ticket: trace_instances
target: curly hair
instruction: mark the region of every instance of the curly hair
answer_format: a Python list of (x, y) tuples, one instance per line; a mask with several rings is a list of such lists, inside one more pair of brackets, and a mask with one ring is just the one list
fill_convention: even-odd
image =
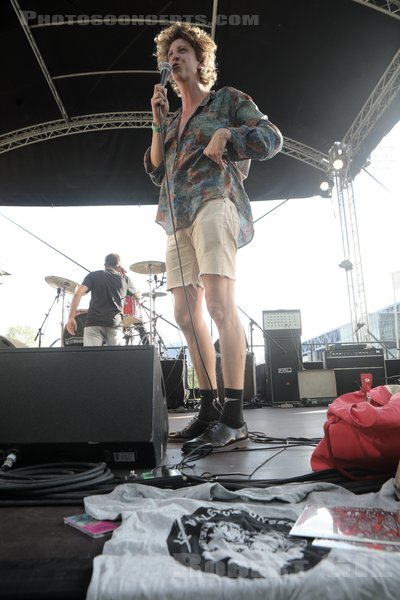
[[(216, 54), (217, 46), (208, 33), (196, 26), (185, 23), (177, 22), (167, 28), (162, 30), (154, 39), (156, 46), (156, 50), (153, 55), (157, 58), (158, 69), (160, 69), (163, 63), (168, 61), (168, 52), (171, 45), (176, 39), (185, 39), (194, 49), (197, 60), (201, 63), (199, 69), (200, 81), (209, 91), (217, 80)], [(173, 79), (171, 79), (171, 85), (176, 94), (180, 96), (179, 89)]]

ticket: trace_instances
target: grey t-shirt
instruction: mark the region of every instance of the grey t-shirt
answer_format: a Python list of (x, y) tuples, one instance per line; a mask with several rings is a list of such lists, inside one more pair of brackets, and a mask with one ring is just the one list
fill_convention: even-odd
[(219, 484), (205, 484), (178, 490), (164, 490), (149, 486), (130, 484), (119, 485), (111, 494), (92, 496), (85, 499), (85, 510), (98, 519), (122, 517), (122, 524), (105, 544), (102, 555), (95, 558), (92, 578), (86, 600), (182, 600), (193, 597), (197, 600), (227, 599), (278, 600), (327, 600), (369, 598), (397, 598), (400, 585), (397, 552), (319, 548), (311, 545), (311, 540), (288, 535), (290, 529), (307, 504), (322, 506), (365, 506), (399, 510), (393, 491), (393, 480), (389, 480), (377, 494), (356, 495), (345, 489), (329, 483), (289, 484), (265, 489), (247, 488), (234, 492), (227, 490)]

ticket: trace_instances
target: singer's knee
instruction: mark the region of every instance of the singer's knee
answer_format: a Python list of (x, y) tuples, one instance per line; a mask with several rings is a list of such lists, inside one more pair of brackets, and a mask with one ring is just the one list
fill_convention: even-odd
[(191, 320), (188, 311), (182, 310), (176, 310), (174, 313), (175, 318), (176, 322), (183, 332), (188, 331), (191, 327)]

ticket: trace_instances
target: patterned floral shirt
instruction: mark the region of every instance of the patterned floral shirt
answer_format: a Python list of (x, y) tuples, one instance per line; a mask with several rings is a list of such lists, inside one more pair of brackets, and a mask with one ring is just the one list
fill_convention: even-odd
[[(165, 133), (165, 141), (168, 181), (174, 216), (175, 229), (188, 228), (193, 222), (199, 209), (204, 202), (223, 197), (229, 197), (237, 206), (241, 223), (238, 248), (251, 241), (254, 231), (250, 202), (243, 186), (243, 181), (248, 175), (251, 159), (262, 160), (271, 158), (282, 149), (282, 136), (278, 129), (262, 114), (249, 96), (238, 90), (231, 87), (224, 87), (217, 91), (211, 91), (188, 121), (178, 142), (178, 133), (181, 114), (181, 108), (167, 119)], [(145, 168), (155, 185), (161, 186), (156, 222), (163, 226), (169, 236), (173, 233), (172, 219), (167, 194), (167, 186), (163, 161), (155, 170), (150, 160), (150, 147), (145, 154)], [(227, 144), (223, 158), (227, 161), (227, 168), (223, 169), (207, 157), (203, 153), (213, 134), (218, 128), (228, 128), (233, 136)]]

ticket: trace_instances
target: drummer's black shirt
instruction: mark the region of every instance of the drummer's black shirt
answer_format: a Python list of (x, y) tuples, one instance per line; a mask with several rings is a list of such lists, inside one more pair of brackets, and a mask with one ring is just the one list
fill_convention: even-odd
[(125, 275), (121, 275), (112, 269), (107, 269), (91, 272), (85, 277), (82, 284), (89, 288), (91, 295), (85, 326), (97, 326), (116, 327), (121, 325), (124, 299), (127, 295), (132, 296), (138, 291), (129, 277)]

